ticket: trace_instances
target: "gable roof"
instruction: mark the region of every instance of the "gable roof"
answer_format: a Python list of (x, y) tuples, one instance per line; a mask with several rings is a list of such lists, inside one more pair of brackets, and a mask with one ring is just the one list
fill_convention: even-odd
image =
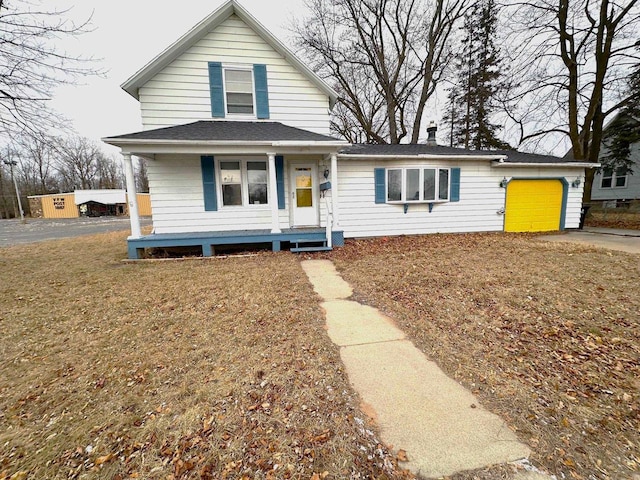
[(106, 143), (116, 142), (120, 140), (206, 142), (294, 142), (327, 142), (345, 144), (342, 140), (286, 125), (278, 122), (224, 121), (197, 121), (188, 124), (143, 131), (114, 136), (103, 139)]
[(244, 8), (235, 0), (229, 0), (213, 12), (153, 59), (120, 86), (124, 90), (139, 101), (138, 90), (158, 73), (233, 14), (235, 14), (250, 27), (267, 43), (279, 53), (325, 94), (329, 97), (331, 109), (335, 104), (339, 95), (327, 83), (310, 69), (291, 51)]

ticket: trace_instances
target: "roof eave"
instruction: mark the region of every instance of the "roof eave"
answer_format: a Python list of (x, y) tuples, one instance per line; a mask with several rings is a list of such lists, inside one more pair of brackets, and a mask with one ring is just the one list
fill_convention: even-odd
[(494, 161), (492, 164), (493, 167), (503, 168), (526, 167), (558, 167), (581, 168), (598, 168), (601, 164), (597, 163), (585, 162), (506, 162)]
[(121, 85), (122, 89), (139, 101), (139, 88), (142, 86), (196, 42), (202, 38), (212, 29), (225, 20), (234, 13), (252, 28), (268, 43), (287, 60), (305, 74), (309, 80), (328, 96), (331, 110), (339, 98), (337, 92), (296, 57), (296, 55), (292, 52), (267, 30), (263, 25), (235, 0), (231, 0), (221, 6), (154, 58)]
[(441, 159), (454, 160), (491, 160), (498, 161), (507, 157), (504, 155), (464, 155), (448, 154), (444, 153), (440, 154), (405, 154), (399, 155), (395, 154), (377, 154), (373, 155), (340, 153), (339, 158), (358, 160), (391, 160), (396, 159), (400, 160), (423, 159), (430, 159), (437, 160)]
[(316, 154), (337, 154), (338, 150), (344, 147), (345, 143), (338, 141), (257, 141), (220, 140), (214, 141), (190, 140), (174, 140), (111, 138), (103, 138), (102, 141), (108, 144), (119, 148), (124, 152), (134, 154), (162, 154), (166, 153), (221, 154), (233, 155), (242, 154), (259, 154), (276, 153), (289, 154), (293, 153)]

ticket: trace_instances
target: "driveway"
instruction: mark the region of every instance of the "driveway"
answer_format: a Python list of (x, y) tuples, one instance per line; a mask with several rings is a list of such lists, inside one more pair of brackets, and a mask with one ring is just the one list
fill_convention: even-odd
[(571, 231), (561, 234), (545, 235), (538, 238), (548, 241), (559, 241), (577, 243), (591, 245), (598, 247), (630, 253), (640, 254), (640, 231), (636, 230), (629, 230), (587, 227), (581, 231)]
[[(104, 217), (90, 218), (86, 217), (71, 219), (27, 219), (27, 223), (23, 224), (18, 220), (0, 220), (0, 247), (39, 242), (43, 241), (109, 232), (126, 230), (130, 229), (130, 222), (128, 217)], [(152, 220), (148, 217), (141, 219), (141, 226), (150, 225)]]

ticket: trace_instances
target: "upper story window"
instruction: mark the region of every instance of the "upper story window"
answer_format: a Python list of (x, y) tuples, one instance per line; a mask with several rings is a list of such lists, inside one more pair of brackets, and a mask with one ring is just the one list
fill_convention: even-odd
[(445, 201), (449, 200), (449, 181), (450, 173), (449, 169), (443, 168), (416, 168), (395, 168), (387, 169), (387, 191), (386, 200), (388, 203), (399, 202), (403, 203)]
[(267, 66), (263, 64), (246, 65), (238, 64), (224, 64), (220, 62), (208, 62), (211, 109), (211, 115), (215, 118), (249, 118), (266, 119), (270, 118), (267, 78)]
[(627, 169), (623, 166), (615, 169), (611, 168), (605, 168), (602, 173), (601, 188), (622, 188), (627, 186)]
[(246, 69), (224, 68), (226, 111), (227, 114), (237, 114), (254, 115), (254, 97), (253, 74), (251, 69)]

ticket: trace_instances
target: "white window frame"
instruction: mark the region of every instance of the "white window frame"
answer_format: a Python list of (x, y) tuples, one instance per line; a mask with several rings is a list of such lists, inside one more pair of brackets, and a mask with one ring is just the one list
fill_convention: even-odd
[[(218, 204), (221, 209), (236, 209), (248, 207), (254, 209), (269, 209), (271, 200), (270, 189), (269, 162), (262, 157), (216, 157), (216, 187), (218, 199)], [(239, 162), (241, 175), (241, 191), (242, 205), (225, 205), (223, 199), (223, 187), (221, 165), (224, 162)], [(266, 164), (267, 186), (267, 203), (261, 204), (255, 204), (249, 203), (248, 162), (260, 162)]]
[[(603, 168), (600, 184), (600, 189), (614, 189), (627, 188), (628, 178), (628, 174), (620, 175), (617, 173), (625, 167), (615, 167), (617, 168), (612, 168), (611, 175), (605, 176), (605, 171)], [(611, 179), (611, 186), (604, 186), (603, 184), (606, 179)], [(620, 178), (624, 178), (624, 185), (617, 185), (617, 180)]]
[[(222, 66), (223, 94), (225, 117), (229, 117), (243, 119), (257, 119), (257, 108), (256, 101), (255, 82), (252, 65), (238, 64), (223, 64)], [(247, 71), (250, 72), (251, 80), (251, 89), (253, 114), (239, 113), (231, 113), (228, 111), (227, 98), (227, 83), (226, 74), (227, 70)]]
[[(443, 203), (450, 202), (451, 190), (451, 168), (427, 166), (407, 166), (405, 167), (389, 167), (385, 169), (385, 203), (393, 204), (434, 203)], [(406, 174), (407, 170), (419, 170), (419, 182), (420, 188), (418, 200), (407, 200), (407, 181)], [(389, 171), (397, 171), (401, 171), (401, 200), (389, 200)], [(424, 199), (424, 170), (435, 170), (435, 192), (434, 199)], [(447, 199), (439, 199), (439, 193), (440, 185), (439, 181), (440, 175), (440, 171), (447, 171), (448, 178)]]

